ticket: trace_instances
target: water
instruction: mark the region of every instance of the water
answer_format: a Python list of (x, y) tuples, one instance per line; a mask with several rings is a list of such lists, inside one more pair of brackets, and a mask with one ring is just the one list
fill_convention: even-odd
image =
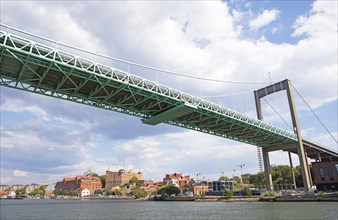
[(53, 200), (47, 199), (45, 200), (0, 200), (0, 219), (55, 219), (59, 220), (64, 219), (159, 219), (270, 219), (317, 219), (329, 220), (331, 219), (338, 220), (338, 202), (161, 202), (139, 201), (122, 201), (100, 200)]

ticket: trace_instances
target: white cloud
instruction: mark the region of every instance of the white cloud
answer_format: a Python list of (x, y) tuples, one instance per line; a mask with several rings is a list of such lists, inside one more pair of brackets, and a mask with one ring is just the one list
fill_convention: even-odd
[(5, 148), (15, 148), (17, 149), (23, 146), (24, 148), (28, 148), (28, 149), (32, 146), (40, 145), (42, 143), (40, 138), (36, 136), (32, 135), (32, 133), (26, 132), (18, 132), (8, 129), (3, 128), (5, 127), (1, 127), (1, 146)]
[[(224, 142), (224, 139), (193, 131), (185, 131), (177, 133), (171, 133), (149, 137), (140, 137), (134, 140), (131, 140), (121, 145), (115, 147), (115, 152), (121, 159), (121, 164), (126, 168), (130, 163), (133, 167), (142, 168), (145, 174), (145, 178), (153, 178), (158, 180), (164, 177), (165, 173), (178, 172), (191, 175), (201, 171), (206, 178), (215, 179), (221, 172), (225, 172), (227, 176), (231, 176), (232, 171), (236, 164), (232, 159), (234, 157), (241, 158), (239, 163), (247, 163), (249, 166), (256, 165), (256, 161), (250, 159), (256, 155), (256, 147), (241, 144)], [(255, 168), (247, 168), (252, 172), (258, 172)], [(208, 171), (209, 167), (213, 167), (212, 172)]]
[(276, 20), (278, 17), (280, 13), (280, 11), (276, 9), (272, 9), (270, 10), (265, 10), (260, 14), (253, 20), (249, 22), (250, 29), (255, 30), (257, 30), (268, 25), (272, 22)]
[(28, 112), (35, 114), (40, 119), (48, 121), (49, 119), (48, 115), (46, 111), (40, 107), (36, 105), (32, 105), (26, 104), (28, 103), (23, 100), (17, 99), (6, 99), (6, 100), (3, 104), (2, 102), (1, 109), (2, 111), (6, 111), (19, 113)]
[(337, 13), (338, 1), (315, 1), (312, 6), (311, 10), (308, 14), (300, 16), (294, 23), (295, 30), (292, 36), (299, 36), (305, 34), (314, 37), (322, 37), (328, 34), (337, 33), (337, 19), (338, 21)]
[[(269, 81), (267, 72), (271, 72), (273, 80), (284, 79), (287, 75), (313, 108), (320, 108), (326, 104), (337, 100), (337, 20), (336, 3), (315, 2), (311, 13), (301, 16), (295, 23), (294, 37), (305, 34), (309, 37), (294, 44), (274, 44), (263, 38), (257, 41), (240, 38), (241, 27), (235, 25), (243, 18), (241, 12), (233, 10), (231, 14), (226, 3), (216, 2), (173, 3), (169, 2), (107, 2), (98, 4), (94, 2), (68, 2), (64, 4), (46, 2), (12, 3), (7, 1), (3, 3), (2, 22), (62, 42), (93, 51), (143, 64), (202, 77), (233, 81)], [(225, 171), (229, 176), (237, 164), (246, 163), (246, 171), (254, 173), (258, 170), (255, 147), (236, 143), (212, 136), (191, 131), (158, 133), (153, 128), (142, 126), (137, 127), (126, 118), (119, 120), (110, 120), (117, 114), (64, 102), (49, 101), (32, 96), (11, 99), (14, 95), (5, 90), (1, 95), (10, 98), (1, 103), (1, 114), (30, 112), (36, 115), (40, 122), (30, 119), (17, 125), (21, 129), (12, 129), (10, 121), (2, 124), (2, 135), (1, 146), (9, 150), (17, 147), (21, 149), (30, 149), (33, 154), (43, 149), (47, 156), (53, 153), (53, 157), (57, 162), (49, 167), (53, 172), (36, 177), (40, 179), (47, 175), (49, 180), (54, 178), (61, 179), (62, 175), (53, 173), (54, 171), (62, 172), (66, 175), (77, 175), (87, 169), (103, 174), (110, 165), (115, 169), (124, 168), (142, 169), (147, 178), (160, 179), (167, 172), (203, 173), (216, 178), (216, 174)], [(263, 85), (244, 85), (214, 83), (172, 76), (154, 71), (146, 72), (140, 68), (131, 67), (131, 71), (138, 75), (196, 95), (221, 95), (244, 91), (252, 91)], [(276, 9), (264, 11), (250, 23), (250, 28), (256, 31), (276, 21), (281, 12)], [(215, 101), (227, 107), (235, 108), (239, 105), (249, 105), (246, 111), (253, 111), (254, 104), (236, 97), (231, 100), (222, 97)], [(273, 163), (287, 163), (287, 156), (278, 156), (274, 152)], [(287, 104), (281, 106), (279, 98), (275, 103), (284, 116), (288, 111)], [(154, 134), (138, 137), (139, 130), (151, 130)], [(208, 44), (202, 47), (193, 42), (197, 39), (204, 39)], [(105, 60), (108, 64), (126, 69), (126, 65)], [(125, 135), (136, 132), (136, 139), (126, 139)], [(265, 117), (274, 122), (271, 109)], [(31, 127), (29, 132), (19, 125)], [(69, 162), (73, 157), (79, 160)], [(33, 15), (32, 9), (38, 9)], [(108, 133), (117, 133), (109, 137)], [(96, 12), (93, 18), (92, 10)], [(182, 30), (188, 22), (185, 31)], [(92, 134), (94, 128), (98, 129)], [(102, 136), (96, 135), (101, 132)]]
[(311, 141), (315, 142), (313, 143), (318, 143), (334, 151), (338, 151), (338, 145), (336, 141), (338, 140), (338, 132), (331, 132), (331, 134), (327, 133), (328, 132), (324, 132), (316, 136), (314, 135), (312, 136)]
[(24, 171), (18, 170), (14, 170), (13, 173), (14, 176), (17, 177), (27, 177), (28, 175), (28, 173)]

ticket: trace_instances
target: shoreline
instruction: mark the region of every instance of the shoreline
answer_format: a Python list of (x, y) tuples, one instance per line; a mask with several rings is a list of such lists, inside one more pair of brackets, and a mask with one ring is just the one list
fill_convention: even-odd
[[(206, 197), (202, 198), (190, 197), (152, 197), (142, 198), (136, 199), (132, 197), (117, 197), (119, 198), (113, 197), (82, 197), (84, 198), (79, 197), (59, 198), (42, 198), (38, 199), (47, 200), (53, 199), (58, 200), (100, 200), (123, 201), (144, 201), (167, 202), (338, 202), (338, 195), (325, 196), (301, 195), (294, 196), (286, 195), (285, 196), (275, 197), (260, 197), (256, 196), (250, 197), (232, 197), (228, 199), (221, 197)], [(39, 200), (36, 198), (2, 198), (2, 200)]]

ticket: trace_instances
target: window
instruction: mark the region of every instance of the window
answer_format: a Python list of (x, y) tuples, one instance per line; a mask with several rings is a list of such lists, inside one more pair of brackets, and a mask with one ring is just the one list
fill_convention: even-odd
[(322, 181), (325, 181), (324, 170), (321, 166), (319, 169), (319, 173)]
[(338, 164), (335, 164), (336, 170), (337, 174), (338, 172)]
[(334, 180), (332, 167), (328, 167), (328, 175), (330, 180)]

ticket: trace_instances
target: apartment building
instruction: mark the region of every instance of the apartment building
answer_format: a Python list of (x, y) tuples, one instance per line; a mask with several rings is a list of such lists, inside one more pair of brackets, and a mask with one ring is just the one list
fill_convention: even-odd
[(109, 168), (106, 172), (106, 182), (105, 189), (108, 190), (115, 186), (120, 186), (129, 182), (132, 177), (136, 177), (137, 179), (142, 180), (143, 176), (143, 173), (139, 171), (140, 172), (133, 172), (132, 170), (126, 171), (123, 169), (118, 170), (120, 171), (111, 171)]

